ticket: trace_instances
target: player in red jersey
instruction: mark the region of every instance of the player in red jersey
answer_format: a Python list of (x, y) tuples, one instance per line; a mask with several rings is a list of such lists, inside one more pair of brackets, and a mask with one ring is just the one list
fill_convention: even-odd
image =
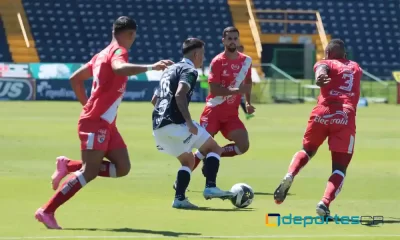
[[(72, 173), (48, 202), (36, 211), (35, 216), (37, 220), (41, 222), (49, 229), (61, 229), (54, 216), (56, 209), (67, 201), (88, 183), (98, 176), (109, 177), (121, 177), (127, 175), (130, 170), (130, 162), (127, 147), (116, 126), (117, 110), (122, 100), (126, 85), (129, 76), (145, 72), (151, 69), (156, 70), (163, 70), (173, 63), (167, 59), (151, 65), (137, 65), (128, 63), (128, 50), (132, 45), (136, 37), (137, 22), (127, 17), (121, 16), (113, 23), (113, 39), (109, 46), (96, 55), (86, 64), (74, 73), (71, 77), (71, 84), (80, 103), (84, 106), (78, 122), (78, 133), (81, 143), (81, 153), (82, 161), (73, 161), (65, 157), (57, 157), (57, 168), (52, 177), (54, 190), (56, 190), (62, 178)], [(93, 77), (92, 93), (88, 100), (85, 92), (84, 81)], [(110, 160), (105, 162), (104, 158)]]
[(289, 167), (288, 172), (274, 193), (275, 203), (280, 204), (284, 201), (294, 179), (294, 178), (316, 153), (321, 144), (328, 138), (328, 143), (332, 159), (332, 174), (329, 179), (322, 200), (317, 204), (316, 211), (318, 215), (326, 217), (330, 215), (329, 205), (335, 199), (342, 187), (344, 180), (347, 168), (352, 158), (355, 140), (356, 128), (355, 122), (357, 105), (359, 100), (360, 90), (360, 82), (362, 74), (362, 70), (357, 63), (346, 59), (345, 46), (343, 41), (339, 39), (335, 39), (330, 41), (325, 51), (325, 59), (316, 63), (314, 67), (316, 83), (321, 89), (317, 104), (312, 111), (303, 140), (303, 149), (294, 154), (293, 158)]
[[(224, 45), (225, 50), (214, 58), (211, 63), (209, 77), (208, 79), (210, 91), (206, 101), (206, 105), (200, 119), (200, 124), (213, 136), (220, 131), (225, 138), (234, 142), (223, 147), (222, 157), (231, 157), (245, 153), (249, 147), (249, 142), (248, 133), (244, 125), (240, 119), (238, 110), (241, 100), (241, 96), (245, 93), (246, 102), (246, 106), (248, 114), (253, 114), (255, 109), (251, 104), (251, 90), (252, 82), (251, 75), (252, 59), (248, 56), (238, 51), (237, 47), (239, 44), (239, 31), (234, 27), (228, 27), (224, 29), (222, 41)], [(195, 154), (196, 160), (195, 169), (199, 163), (204, 157), (202, 153), (196, 150)]]

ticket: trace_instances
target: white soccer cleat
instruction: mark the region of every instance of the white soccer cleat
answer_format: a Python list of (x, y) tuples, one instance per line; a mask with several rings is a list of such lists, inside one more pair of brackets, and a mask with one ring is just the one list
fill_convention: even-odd
[(215, 198), (219, 198), (224, 200), (226, 199), (230, 199), (234, 197), (235, 195), (235, 194), (229, 191), (225, 191), (221, 190), (217, 187), (208, 187), (207, 189), (206, 187), (203, 193), (204, 198), (207, 200)]
[(175, 198), (172, 205), (173, 208), (182, 209), (194, 209), (199, 207), (189, 202), (188, 198), (183, 199), (185, 200), (180, 200), (176, 198)]

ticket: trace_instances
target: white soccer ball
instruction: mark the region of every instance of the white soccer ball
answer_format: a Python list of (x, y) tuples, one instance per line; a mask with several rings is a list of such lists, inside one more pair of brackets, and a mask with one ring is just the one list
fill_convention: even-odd
[(235, 194), (235, 198), (234, 196), (231, 200), (232, 204), (238, 208), (244, 208), (249, 206), (252, 202), (254, 198), (254, 192), (252, 188), (248, 185), (244, 183), (237, 183), (232, 187), (230, 191)]

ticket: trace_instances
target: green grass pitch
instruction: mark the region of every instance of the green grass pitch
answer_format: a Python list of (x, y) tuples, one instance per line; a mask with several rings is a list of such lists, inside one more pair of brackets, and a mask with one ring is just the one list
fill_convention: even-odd
[[(76, 125), (81, 108), (77, 102), (1, 102), (0, 129), (0, 194), (1, 210), (0, 239), (163, 239), (167, 238), (190, 239), (212, 238), (235, 239), (333, 239), (400, 239), (400, 141), (399, 126), (400, 112), (399, 107), (392, 105), (372, 105), (358, 110), (356, 145), (354, 158), (351, 164), (341, 193), (331, 206), (332, 214), (356, 216), (367, 215), (377, 215), (384, 216), (386, 223), (374, 226), (348, 225), (337, 224), (303, 226), (297, 225), (285, 225), (273, 228), (265, 226), (265, 214), (270, 213), (301, 215), (315, 215), (315, 206), (323, 194), (331, 169), (330, 154), (325, 143), (311, 161), (297, 177), (285, 202), (279, 206), (274, 203), (272, 194), (284, 174), (293, 155), (301, 146), (302, 137), (312, 105), (257, 105), (256, 117), (248, 121), (244, 120), (249, 132), (251, 144), (249, 152), (242, 156), (222, 159), (217, 185), (226, 190), (236, 183), (243, 182), (251, 185), (256, 193), (254, 201), (249, 209), (235, 210), (229, 201), (215, 200), (205, 201), (202, 196), (204, 179), (199, 168), (194, 172), (187, 195), (193, 203), (209, 209), (198, 211), (175, 210), (171, 208), (174, 193), (172, 186), (179, 165), (177, 160), (156, 150), (151, 129), (151, 103), (123, 103), (119, 109), (118, 126), (128, 146), (132, 163), (132, 171), (127, 177), (119, 179), (98, 178), (89, 184), (72, 199), (59, 209), (56, 215), (59, 223), (65, 230), (48, 230), (34, 219), (34, 211), (47, 201), (52, 194), (50, 177), (55, 167), (55, 157), (65, 155), (73, 159), (80, 158), (79, 145)], [(191, 104), (190, 108), (194, 119), (198, 120), (203, 104)], [(228, 142), (218, 135), (217, 140), (222, 146)]]

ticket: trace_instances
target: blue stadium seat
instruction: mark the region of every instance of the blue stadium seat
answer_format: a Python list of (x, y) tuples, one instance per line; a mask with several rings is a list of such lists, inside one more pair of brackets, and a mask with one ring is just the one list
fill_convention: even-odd
[(181, 43), (188, 37), (198, 37), (206, 42), (206, 60), (208, 64), (214, 56), (222, 50), (221, 35), (224, 27), (233, 25), (229, 7), (226, 0), (105, 0), (101, 1), (85, 0), (71, 0), (67, 1), (61, 0), (23, 0), (24, 5), (32, 30), (41, 61), (46, 62), (86, 62), (96, 53), (105, 47), (111, 40), (111, 29), (112, 23), (118, 16), (125, 15), (134, 18), (138, 23), (137, 39), (130, 52), (130, 61), (137, 63), (151, 63), (166, 58), (178, 61), (181, 57)]
[(12, 62), (12, 57), (10, 53), (8, 44), (5, 32), (1, 18), (0, 19), (0, 62)]
[[(392, 78), (391, 70), (400, 69), (400, 60), (399, 56), (400, 42), (400, 3), (396, 0), (375, 1), (353, 0), (287, 0), (283, 1), (277, 0), (254, 0), (255, 9), (289, 9), (318, 10), (321, 14), (326, 32), (334, 38), (340, 38), (345, 40), (349, 50), (353, 52), (354, 59), (361, 63), (362, 67), (374, 74), (385, 79)], [(302, 34), (317, 34), (315, 26), (303, 24), (288, 24), (287, 33)], [(268, 23), (261, 23), (261, 29), (263, 33), (284, 33), (284, 24)], [(288, 18), (295, 20), (310, 20), (310, 14), (302, 14), (290, 15), (289, 13)], [(261, 19), (278, 18), (270, 14), (260, 13), (256, 15)]]

